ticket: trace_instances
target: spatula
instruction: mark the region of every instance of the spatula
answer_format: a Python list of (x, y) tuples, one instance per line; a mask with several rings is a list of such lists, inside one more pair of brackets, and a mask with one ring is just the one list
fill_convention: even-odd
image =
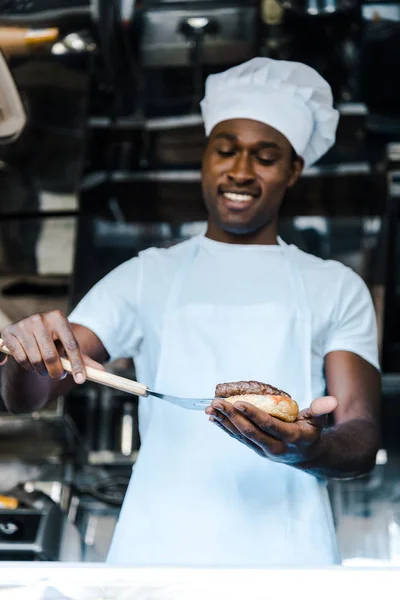
[[(107, 386), (114, 389), (143, 397), (151, 396), (171, 403), (186, 409), (197, 410), (203, 410), (212, 403), (212, 399), (186, 398), (182, 398), (169, 395), (154, 391), (150, 389), (145, 385), (132, 380), (90, 367), (85, 367), (86, 371), (86, 376), (88, 380)], [(61, 357), (60, 359), (63, 367), (66, 372), (71, 374), (72, 370), (71, 363), (66, 359)], [(12, 353), (6, 346), (0, 337), (0, 352), (12, 356)]]

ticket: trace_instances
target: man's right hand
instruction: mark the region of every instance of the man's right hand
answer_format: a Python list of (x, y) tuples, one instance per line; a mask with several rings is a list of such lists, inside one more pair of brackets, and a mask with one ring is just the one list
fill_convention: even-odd
[(63, 379), (66, 375), (61, 363), (60, 356), (65, 355), (71, 363), (73, 378), (77, 384), (83, 384), (86, 379), (85, 365), (94, 366), (101, 369), (103, 367), (82, 354), (80, 347), (69, 322), (65, 315), (59, 309), (33, 315), (5, 328), (2, 333), (2, 338), (5, 344), (12, 353), (15, 360), (27, 371), (34, 371), (43, 376), (48, 376), (55, 380)]

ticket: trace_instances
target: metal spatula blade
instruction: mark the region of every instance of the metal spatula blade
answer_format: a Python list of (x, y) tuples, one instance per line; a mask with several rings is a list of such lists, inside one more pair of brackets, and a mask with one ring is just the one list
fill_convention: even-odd
[(164, 394), (153, 391), (149, 389), (147, 391), (147, 395), (163, 400), (181, 407), (186, 409), (195, 410), (204, 410), (208, 405), (209, 407), (213, 399), (187, 398), (182, 398)]

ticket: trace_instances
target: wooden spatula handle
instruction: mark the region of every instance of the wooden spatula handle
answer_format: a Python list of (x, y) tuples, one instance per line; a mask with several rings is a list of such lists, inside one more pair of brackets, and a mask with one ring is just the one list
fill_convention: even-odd
[[(144, 396), (148, 396), (148, 388), (144, 385), (129, 379), (90, 367), (85, 367), (87, 380), (95, 382), (117, 390), (122, 391), (136, 395)], [(72, 373), (71, 363), (66, 358), (60, 358), (64, 370), (68, 373)], [(12, 352), (6, 347), (2, 339), (0, 337), (0, 352), (12, 356)]]

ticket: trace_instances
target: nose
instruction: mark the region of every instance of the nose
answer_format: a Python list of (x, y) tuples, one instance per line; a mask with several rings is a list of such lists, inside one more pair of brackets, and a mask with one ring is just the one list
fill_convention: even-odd
[(238, 154), (227, 175), (233, 181), (239, 184), (246, 184), (255, 180), (255, 174), (251, 158), (248, 153), (242, 153)]

